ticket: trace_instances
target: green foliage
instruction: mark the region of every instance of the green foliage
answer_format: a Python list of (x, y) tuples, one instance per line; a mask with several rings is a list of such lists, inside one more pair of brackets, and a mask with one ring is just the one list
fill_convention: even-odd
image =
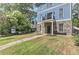
[(33, 10), (32, 11), (33, 8), (32, 4), (27, 4), (21, 3), (23, 4), (19, 3), (15, 4), (14, 3), (12, 4), (0, 4), (0, 7), (4, 9), (5, 10), (2, 10), (4, 15), (5, 15), (6, 20), (3, 20), (3, 22), (1, 18), (0, 22), (1, 20), (0, 27), (0, 31), (1, 33), (6, 32), (3, 34), (7, 33), (11, 33), (11, 30), (14, 26), (18, 34), (20, 31), (20, 33), (24, 33), (31, 32), (31, 24), (32, 16), (36, 15), (35, 14)]
[(9, 34), (8, 22), (5, 15), (3, 14), (0, 15), (1, 16), (0, 19), (0, 34), (4, 35), (5, 33), (5, 35)]
[(25, 17), (25, 14), (23, 14), (19, 11), (13, 11), (11, 14), (11, 12), (7, 15), (9, 23), (10, 23), (10, 27), (11, 27), (15, 26), (18, 33), (19, 32), (26, 32), (26, 28), (27, 29), (27, 33), (31, 27), (31, 23), (28, 18)]
[(79, 45), (79, 35), (75, 35), (74, 37), (75, 43), (78, 47)]
[(75, 26), (79, 26), (79, 22), (77, 18), (73, 18), (75, 19), (72, 19), (73, 25)]
[(79, 27), (79, 4), (77, 3), (76, 3), (73, 8), (72, 13), (73, 14), (74, 14), (72, 18), (73, 18), (72, 21), (74, 26), (75, 26)]

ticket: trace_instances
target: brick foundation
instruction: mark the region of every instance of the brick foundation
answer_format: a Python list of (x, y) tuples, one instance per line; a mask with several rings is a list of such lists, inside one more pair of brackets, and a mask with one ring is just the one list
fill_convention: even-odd
[[(70, 20), (66, 20), (68, 21), (56, 21), (56, 29), (58, 33), (61, 33), (59, 30), (59, 24), (63, 23), (63, 32), (62, 33), (64, 33), (68, 35), (71, 35), (72, 33), (72, 21)], [(37, 24), (37, 32), (41, 34), (45, 34), (46, 32), (45, 23), (39, 23), (41, 24)], [(52, 28), (51, 34), (53, 35), (53, 21), (51, 25), (52, 25), (51, 29)]]
[(68, 21), (60, 21), (56, 22), (57, 26), (57, 32), (59, 32), (60, 34), (59, 28), (59, 24), (63, 23), (63, 33), (67, 33), (65, 34), (70, 35), (72, 34), (72, 21), (70, 20), (66, 20)]

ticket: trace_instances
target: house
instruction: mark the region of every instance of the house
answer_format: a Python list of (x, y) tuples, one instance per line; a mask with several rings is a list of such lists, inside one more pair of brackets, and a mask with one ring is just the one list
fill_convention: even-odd
[(71, 21), (72, 17), (72, 12), (71, 14), (72, 10), (72, 4), (70, 3), (38, 3), (40, 4), (35, 4), (35, 5), (37, 9), (36, 12), (37, 10), (37, 32), (41, 33), (42, 34), (52, 34), (50, 35), (57, 34), (64, 34), (71, 35), (72, 33), (72, 19)]

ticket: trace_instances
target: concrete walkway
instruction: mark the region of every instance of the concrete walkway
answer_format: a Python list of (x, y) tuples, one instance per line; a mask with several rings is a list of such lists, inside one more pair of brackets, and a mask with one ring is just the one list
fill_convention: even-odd
[(0, 46), (0, 50), (2, 50), (10, 47), (23, 42), (27, 41), (40, 37), (47, 35), (45, 34), (43, 35), (39, 35), (28, 38), (25, 38), (21, 40), (16, 40), (18, 41), (11, 42), (7, 44), (3, 45)]

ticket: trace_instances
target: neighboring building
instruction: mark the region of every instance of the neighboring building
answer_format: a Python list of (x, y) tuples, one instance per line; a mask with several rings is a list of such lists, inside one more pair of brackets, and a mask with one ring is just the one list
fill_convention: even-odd
[(72, 23), (71, 18), (72, 14), (71, 16), (72, 6), (72, 4), (70, 3), (42, 3), (44, 4), (38, 3), (40, 4), (35, 4), (35, 5), (37, 9), (37, 31), (42, 34), (46, 34), (45, 33), (53, 35), (54, 34), (60, 33), (61, 34), (66, 34), (71, 35), (72, 33)]

